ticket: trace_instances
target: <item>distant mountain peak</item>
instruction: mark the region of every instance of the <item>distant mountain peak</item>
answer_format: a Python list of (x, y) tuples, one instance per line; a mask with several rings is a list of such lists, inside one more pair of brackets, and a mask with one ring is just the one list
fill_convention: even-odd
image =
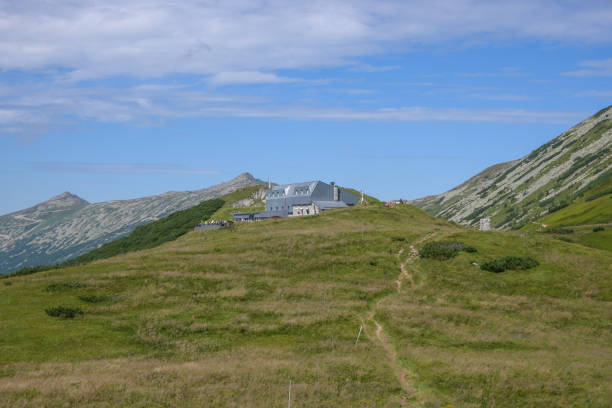
[(66, 191), (53, 197), (46, 201), (40, 204), (53, 204), (63, 206), (84, 205), (89, 204), (89, 202), (76, 195)]
[(255, 184), (265, 184), (266, 182), (262, 180), (255, 178), (251, 173), (247, 172), (243, 172), (237, 176), (233, 179), (229, 181), (229, 183), (238, 182), (247, 182)]

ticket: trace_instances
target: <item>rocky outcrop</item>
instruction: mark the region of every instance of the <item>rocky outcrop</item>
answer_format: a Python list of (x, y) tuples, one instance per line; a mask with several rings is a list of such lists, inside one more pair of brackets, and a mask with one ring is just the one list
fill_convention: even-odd
[(243, 173), (232, 180), (210, 187), (195, 191), (169, 192), (159, 195), (130, 200), (120, 200), (91, 204), (77, 196), (67, 192), (28, 209), (5, 215), (0, 217), (0, 273), (7, 273), (26, 266), (60, 263), (96, 248), (103, 244), (128, 234), (137, 226), (163, 217), (173, 212), (191, 207), (203, 201), (221, 196), (245, 187), (265, 183), (248, 173)]
[(245, 199), (243, 199), (236, 202), (232, 204), (233, 209), (234, 208), (243, 207), (248, 207), (254, 204), (255, 201), (253, 199), (249, 198)]

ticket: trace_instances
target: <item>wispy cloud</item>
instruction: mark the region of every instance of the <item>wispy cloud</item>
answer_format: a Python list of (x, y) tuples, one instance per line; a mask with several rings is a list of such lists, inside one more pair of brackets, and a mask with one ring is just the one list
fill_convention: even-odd
[(350, 68), (350, 71), (357, 72), (386, 72), (400, 69), (402, 67), (399, 65), (375, 66), (374, 66), (367, 64), (363, 64), (353, 67)]
[(474, 93), (467, 96), (477, 99), (497, 101), (524, 101), (533, 100), (534, 98), (530, 96), (518, 94), (502, 93)]
[(220, 174), (220, 171), (209, 169), (191, 169), (173, 164), (157, 163), (94, 163), (72, 162), (39, 162), (34, 164), (36, 168), (45, 171), (55, 173), (104, 173), (127, 174)]
[(223, 72), (216, 74), (211, 77), (209, 82), (213, 85), (217, 86), (235, 84), (268, 84), (281, 83), (296, 82), (300, 79), (277, 76), (275, 73), (267, 73), (256, 71), (239, 71), (235, 72)]
[(612, 89), (608, 89), (610, 90), (589, 90), (582, 92), (579, 93), (575, 96), (584, 97), (593, 97), (608, 98), (612, 98)]
[[(135, 87), (124, 89), (100, 88), (40, 88), (16, 87), (7, 89), (6, 93), (0, 96), (0, 136), (15, 135), (23, 137), (52, 127), (67, 126), (80, 120), (95, 120), (100, 122), (119, 123), (127, 122), (146, 126), (159, 124), (172, 119), (196, 117), (223, 117), (272, 118), (306, 120), (352, 120), (414, 122), (431, 121), (531, 123), (556, 123), (569, 124), (589, 114), (584, 112), (546, 111), (537, 111), (514, 109), (489, 109), (441, 108), (414, 106), (357, 109), (349, 106), (341, 107), (309, 106), (298, 102), (278, 104), (261, 98), (229, 94), (213, 94), (205, 92), (200, 88), (157, 89), (153, 87)], [(522, 98), (517, 95), (489, 94), (490, 91), (483, 91), (484, 97), (518, 101)], [(347, 92), (367, 95), (369, 91), (356, 89)], [(69, 111), (71, 118), (64, 116)]]
[(513, 109), (500, 109), (496, 110), (413, 107), (390, 108), (366, 110), (334, 108), (270, 107), (263, 109), (254, 107), (247, 109), (219, 109), (214, 111), (215, 116), (249, 117), (254, 118), (278, 118), (304, 120), (349, 120), (405, 122), (454, 122), (501, 123), (550, 123), (569, 124), (587, 116), (589, 112), (551, 111), (540, 111)]
[(519, 77), (527, 75), (516, 67), (503, 67), (493, 72), (469, 72), (459, 73), (455, 74), (459, 77), (474, 78), (485, 78), (508, 77)]
[(583, 61), (579, 64), (582, 68), (581, 69), (565, 72), (564, 71), (563, 75), (568, 76), (581, 77), (604, 76), (612, 76), (612, 58), (607, 59), (599, 60), (593, 60)]

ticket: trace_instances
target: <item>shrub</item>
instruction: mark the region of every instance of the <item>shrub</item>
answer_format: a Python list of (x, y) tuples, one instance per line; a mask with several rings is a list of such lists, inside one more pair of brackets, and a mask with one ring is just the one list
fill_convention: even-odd
[(42, 266), (29, 267), (23, 268), (11, 273), (0, 275), (0, 279), (5, 279), (10, 277), (15, 276), (27, 275), (45, 271), (58, 268), (59, 266), (58, 265), (54, 266), (40, 265)]
[(456, 256), (461, 248), (462, 244), (458, 242), (448, 241), (433, 241), (425, 244), (419, 253), (422, 258), (427, 258), (439, 260), (445, 260), (450, 259)]
[(83, 296), (79, 296), (79, 299), (85, 302), (92, 303), (98, 303), (106, 301), (108, 298), (108, 296), (102, 295), (81, 295)]
[(46, 314), (52, 317), (69, 318), (74, 318), (78, 316), (83, 314), (83, 311), (77, 307), (58, 306), (45, 309)]
[(598, 232), (603, 231), (606, 229), (602, 226), (598, 226), (594, 228), (593, 229), (592, 231), (594, 232)]
[(528, 256), (505, 256), (491, 261), (486, 262), (481, 265), (481, 269), (497, 273), (503, 272), (506, 270), (524, 270), (532, 268), (538, 266), (539, 262), (533, 258)]
[(574, 230), (569, 228), (564, 228), (560, 227), (558, 228), (553, 228), (547, 229), (543, 232), (549, 233), (556, 234), (570, 234), (574, 232)]
[(5, 286), (9, 286), (13, 284), (12, 283), (11, 281), (5, 281), (4, 284)]
[(398, 236), (394, 236), (390, 239), (392, 239), (392, 241), (405, 241), (405, 238), (403, 237)]
[(61, 291), (65, 290), (82, 288), (86, 286), (82, 283), (77, 281), (72, 281), (68, 282), (58, 282), (47, 285), (46, 290), (46, 291), (50, 292)]
[(461, 242), (455, 241), (433, 241), (435, 242), (430, 242), (424, 245), (420, 252), (420, 256), (423, 258), (428, 258), (440, 260), (446, 260), (454, 257), (461, 251), (472, 253), (477, 252), (476, 248), (472, 246), (468, 246)]

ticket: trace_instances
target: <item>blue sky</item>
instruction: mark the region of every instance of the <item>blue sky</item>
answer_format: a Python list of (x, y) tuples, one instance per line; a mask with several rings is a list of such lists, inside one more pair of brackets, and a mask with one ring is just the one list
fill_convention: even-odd
[(68, 190), (92, 202), (141, 197), (171, 190), (199, 189), (232, 178), (244, 171), (279, 183), (320, 179), (358, 188), (382, 198), (415, 198), (448, 190), (492, 164), (520, 157), (612, 102), (612, 1), (525, 1), (432, 0), (426, 3), (406, 1), (315, 1), (311, 2), (245, 1), (37, 1), (0, 2), (0, 215), (22, 209)]

